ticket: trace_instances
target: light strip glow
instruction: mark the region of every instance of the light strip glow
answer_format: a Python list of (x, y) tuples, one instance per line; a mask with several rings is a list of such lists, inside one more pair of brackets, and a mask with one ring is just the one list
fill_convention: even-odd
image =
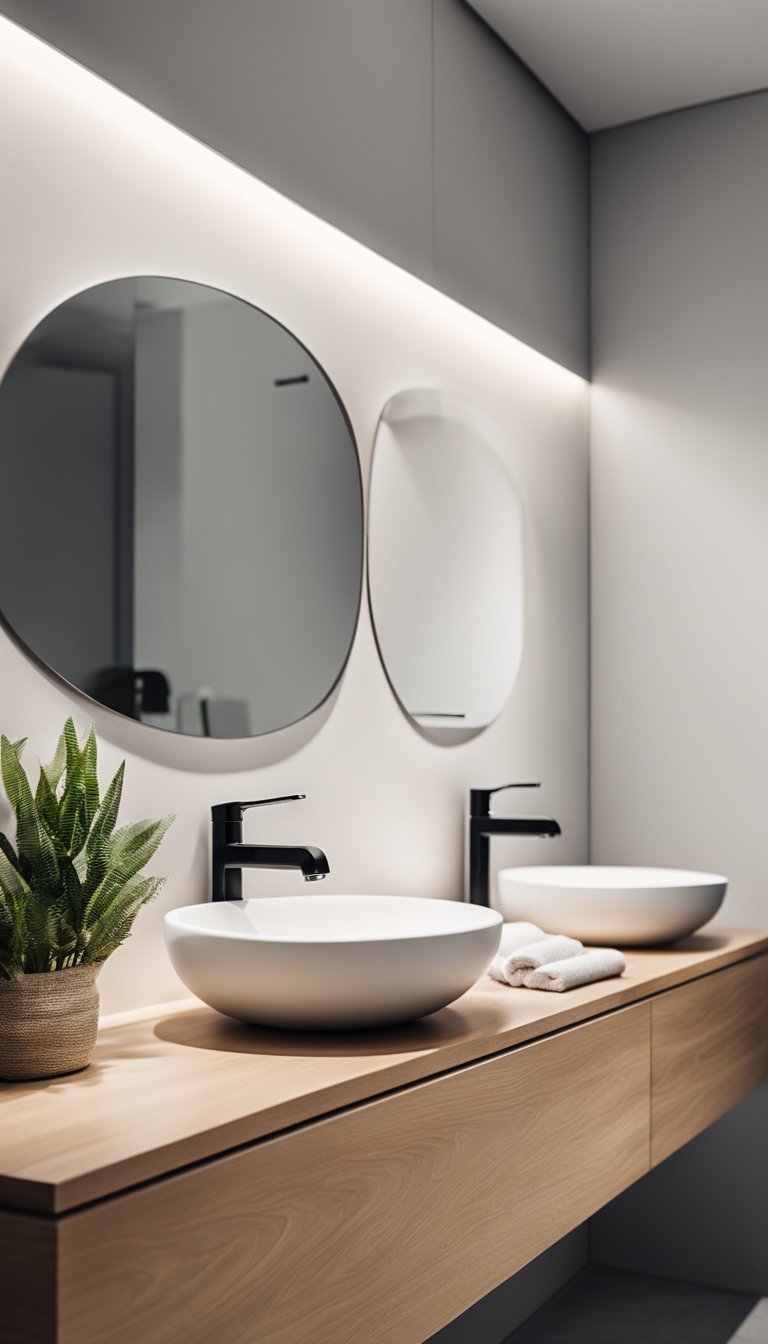
[(406, 311), (409, 304), (430, 310), (433, 320), (443, 324), (461, 322), (465, 335), (496, 347), (496, 354), (515, 352), (516, 362), (524, 361), (532, 377), (553, 377), (561, 388), (566, 381), (584, 387), (583, 378), (421, 280), (291, 200), (67, 56), (0, 15), (0, 58), (36, 79), (44, 78), (63, 98), (75, 101), (103, 126), (106, 121), (151, 145), (153, 154), (166, 153), (170, 164), (193, 172), (218, 192), (234, 193), (245, 208), (271, 220), (271, 224), (303, 248), (321, 252), (323, 267), (333, 267), (346, 285), (358, 286), (373, 283), (400, 298)]

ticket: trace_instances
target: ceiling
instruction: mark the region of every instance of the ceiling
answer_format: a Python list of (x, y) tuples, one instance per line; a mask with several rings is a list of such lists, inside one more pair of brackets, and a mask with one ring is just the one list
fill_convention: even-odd
[(685, 107), (768, 87), (768, 0), (468, 0), (471, 5), (529, 67), (588, 132)]

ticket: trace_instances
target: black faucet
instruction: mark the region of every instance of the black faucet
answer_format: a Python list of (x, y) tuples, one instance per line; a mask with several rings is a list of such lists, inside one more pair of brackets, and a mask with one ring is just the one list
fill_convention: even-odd
[(503, 785), (493, 789), (471, 789), (469, 798), (467, 882), (469, 902), (480, 905), (489, 906), (489, 865), (490, 837), (498, 834), (549, 838), (561, 834), (560, 826), (553, 818), (540, 816), (507, 818), (493, 816), (491, 812), (491, 799), (493, 794), (511, 788), (539, 788), (538, 782)]
[(244, 802), (229, 802), (212, 806), (212, 900), (242, 900), (242, 868), (249, 867), (284, 869), (295, 868), (301, 870), (306, 881), (320, 880), (330, 871), (326, 855), (318, 848), (305, 846), (245, 845), (242, 838), (242, 820), (244, 811), (252, 807), (304, 799), (304, 793)]

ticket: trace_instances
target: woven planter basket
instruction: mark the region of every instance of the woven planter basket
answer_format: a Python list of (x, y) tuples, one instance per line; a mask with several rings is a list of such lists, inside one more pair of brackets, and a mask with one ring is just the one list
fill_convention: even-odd
[(99, 1002), (96, 980), (101, 965), (83, 965), (61, 971), (25, 975), (16, 981), (0, 980), (0, 1078), (9, 1081), (29, 1080), (56, 1076), (84, 1069), (90, 1062), (97, 1035)]

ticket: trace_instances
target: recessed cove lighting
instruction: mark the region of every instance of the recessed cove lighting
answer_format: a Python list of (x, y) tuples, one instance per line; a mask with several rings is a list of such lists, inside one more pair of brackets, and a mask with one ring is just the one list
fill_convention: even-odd
[(232, 230), (256, 228), (260, 234), (267, 225), (276, 248), (276, 265), (295, 249), (312, 258), (325, 277), (336, 276), (340, 285), (354, 287), (366, 286), (393, 301), (426, 309), (438, 324), (462, 325), (466, 333), (490, 354), (524, 362), (526, 377), (540, 379), (543, 391), (551, 385), (583, 385), (586, 380), (408, 272), (294, 202), (92, 72), (6, 18), (0, 16), (0, 52), (3, 60), (35, 80), (43, 80), (55, 94), (78, 106), (92, 136), (118, 133), (123, 143), (115, 148), (136, 153), (143, 143), (151, 146), (153, 156), (167, 154), (171, 173), (192, 173), (205, 180), (206, 188), (233, 197)]

